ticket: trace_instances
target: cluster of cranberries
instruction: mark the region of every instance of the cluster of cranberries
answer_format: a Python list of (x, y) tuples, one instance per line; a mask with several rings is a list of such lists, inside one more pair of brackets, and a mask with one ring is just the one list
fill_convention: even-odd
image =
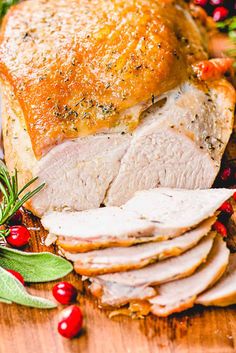
[[(72, 338), (78, 335), (81, 330), (83, 321), (83, 316), (81, 311), (79, 307), (75, 305), (71, 305), (62, 311), (60, 315), (58, 326), (58, 332), (64, 337), (68, 338)], [(8, 224), (9, 234), (6, 238), (8, 244), (15, 248), (21, 248), (27, 245), (31, 237), (29, 231), (22, 223), (23, 218), (22, 213), (19, 209), (11, 219)], [(76, 300), (77, 295), (77, 291), (75, 287), (71, 284), (67, 282), (62, 282), (55, 284), (52, 290), (52, 294), (57, 301), (62, 304), (70, 304)], [(23, 276), (18, 272), (10, 269), (6, 270), (11, 274), (24, 285), (25, 284)]]
[[(218, 210), (221, 212), (219, 216), (217, 221), (214, 223), (213, 228), (215, 230), (223, 237), (227, 237), (227, 229), (225, 225), (227, 222), (229, 218), (233, 213), (234, 212), (233, 209), (232, 204), (229, 202), (231, 201), (225, 201)], [(236, 201), (236, 192), (233, 197)]]
[[(227, 229), (225, 225), (228, 221), (230, 217), (233, 213), (234, 211), (232, 205), (229, 201), (225, 201), (218, 210), (221, 212), (218, 218), (213, 227), (216, 231), (224, 237), (227, 237)], [(218, 179), (216, 185), (217, 187), (236, 188), (236, 169), (230, 166), (225, 166), (227, 167), (223, 168), (218, 177)], [(233, 196), (233, 198), (236, 202), (236, 192)]]
[(193, 0), (194, 4), (197, 5), (204, 7), (208, 14), (213, 17), (213, 18), (216, 22), (225, 20), (228, 17), (235, 15), (236, 5), (236, 4), (235, 0)]

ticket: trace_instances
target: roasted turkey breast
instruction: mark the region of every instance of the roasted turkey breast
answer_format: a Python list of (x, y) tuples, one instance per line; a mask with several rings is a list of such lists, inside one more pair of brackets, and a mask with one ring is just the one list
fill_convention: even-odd
[(192, 17), (188, 5), (180, 0), (128, 0), (29, 0), (12, 7), (3, 22), (0, 37), (0, 78), (2, 90), (5, 158), (9, 169), (17, 167), (22, 185), (33, 176), (39, 175), (38, 183), (45, 182), (47, 187), (27, 206), (40, 217), (47, 211), (64, 209), (83, 210), (98, 207), (102, 204), (119, 206), (128, 200), (136, 191), (161, 186), (185, 188), (206, 188), (212, 185), (219, 169), (221, 158), (232, 131), (235, 92), (229, 83), (222, 78), (202, 80), (197, 63), (208, 60), (207, 45), (207, 18), (204, 26), (199, 20)]

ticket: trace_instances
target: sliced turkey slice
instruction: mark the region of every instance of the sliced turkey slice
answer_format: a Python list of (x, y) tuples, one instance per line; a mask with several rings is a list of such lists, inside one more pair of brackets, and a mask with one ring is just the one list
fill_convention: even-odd
[[(79, 251), (91, 249), (95, 249), (99, 247), (122, 243), (127, 245), (132, 244), (132, 239), (137, 238), (137, 242), (142, 241), (148, 241), (150, 237), (154, 232), (155, 224), (147, 220), (143, 220), (138, 217), (132, 212), (113, 207), (105, 208), (102, 208), (79, 212), (52, 212), (46, 215), (42, 219), (42, 223), (45, 228), (49, 230), (50, 233), (61, 237), (58, 242), (61, 247), (69, 250), (73, 250), (77, 249)], [(147, 240), (143, 239), (147, 237)]]
[[(129, 301), (139, 300), (141, 295), (144, 299), (146, 292), (150, 293), (151, 290), (149, 286), (158, 284), (191, 275), (196, 269), (206, 258), (212, 247), (214, 237), (214, 233), (201, 240), (201, 241), (196, 247), (177, 257), (161, 261), (157, 263), (138, 270), (119, 273), (90, 278), (91, 282), (96, 284), (94, 291), (94, 286), (91, 286), (91, 292), (94, 294), (99, 293), (98, 289), (100, 284), (101, 302), (104, 305), (113, 305), (118, 306), (126, 304)], [(136, 296), (137, 292), (139, 296)]]
[(212, 247), (215, 234), (214, 232), (211, 232), (209, 236), (205, 237), (196, 246), (179, 256), (155, 263), (141, 269), (136, 270), (104, 275), (97, 277), (103, 280), (122, 284), (135, 286), (148, 285), (155, 285), (169, 281), (177, 278), (184, 277), (195, 270), (206, 258)]
[(156, 222), (156, 231), (157, 233), (177, 235), (198, 224), (202, 221), (212, 216), (225, 200), (229, 199), (233, 194), (235, 190), (223, 189), (190, 190), (163, 188), (158, 188), (145, 191), (139, 192), (129, 201), (123, 206), (123, 209), (136, 212), (143, 218)]
[(212, 250), (206, 262), (200, 266), (200, 267), (192, 276), (164, 284), (158, 287), (158, 295), (150, 300), (152, 313), (158, 316), (167, 316), (173, 313), (182, 311), (193, 306), (198, 295), (211, 286), (222, 276), (227, 266), (229, 259), (229, 252), (224, 241), (218, 236), (217, 236)]
[(113, 247), (128, 247), (137, 244), (149, 242), (159, 241), (163, 239), (163, 236), (158, 235), (156, 236), (146, 236), (140, 237), (130, 236), (126, 238), (112, 238), (93, 240), (82, 240), (74, 238), (58, 237), (58, 238), (54, 235), (50, 234), (49, 236), (50, 244), (55, 241), (56, 241), (58, 248), (61, 249), (61, 253), (65, 252), (80, 253), (88, 252), (100, 249), (108, 248)]
[(102, 306), (112, 306), (119, 307), (124, 305), (128, 303), (132, 300), (143, 300), (148, 299), (155, 296), (157, 293), (155, 289), (151, 287), (145, 286), (141, 286), (137, 287), (122, 285), (116, 283), (108, 282), (103, 283), (102, 281), (98, 281), (94, 279), (89, 287), (92, 294), (97, 297)]
[(197, 298), (196, 303), (198, 303), (207, 306), (211, 305), (220, 306), (225, 306), (233, 304), (236, 304), (236, 254), (231, 254), (229, 260), (229, 264), (226, 271), (220, 280), (211, 288), (202, 294)]
[(140, 192), (136, 195), (126, 204), (122, 208), (114, 207), (108, 207), (78, 212), (50, 212), (42, 218), (42, 224), (48, 230), (51, 235), (59, 236), (58, 245), (63, 249), (74, 252), (83, 252), (96, 249), (103, 247), (120, 246), (127, 246), (138, 243), (163, 240), (177, 236), (198, 224), (205, 219), (211, 217), (223, 202), (232, 196), (235, 190), (221, 189), (199, 190), (184, 190), (176, 189), (161, 188)]
[(165, 259), (173, 256), (177, 256), (196, 245), (203, 236), (207, 235), (210, 230), (212, 225), (215, 221), (215, 217), (213, 217), (203, 222), (196, 228), (174, 239), (160, 242), (142, 244), (130, 247), (122, 247), (110, 248), (79, 254), (71, 253), (61, 250), (61, 254), (71, 261), (75, 262), (74, 267), (77, 273), (88, 276), (93, 276), (108, 273), (124, 271), (141, 268), (152, 262)]

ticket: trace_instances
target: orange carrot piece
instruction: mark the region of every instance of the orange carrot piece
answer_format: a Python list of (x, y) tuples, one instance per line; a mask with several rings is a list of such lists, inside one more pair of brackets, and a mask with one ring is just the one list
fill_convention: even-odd
[(232, 63), (233, 65), (234, 60), (230, 58), (216, 58), (218, 59), (204, 60), (192, 65), (193, 70), (199, 79), (204, 81), (207, 80), (214, 80), (220, 78), (228, 71), (232, 68)]

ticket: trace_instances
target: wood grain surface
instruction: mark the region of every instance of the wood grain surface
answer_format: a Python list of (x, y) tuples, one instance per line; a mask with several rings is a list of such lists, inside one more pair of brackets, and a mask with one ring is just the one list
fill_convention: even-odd
[[(158, 318), (151, 316), (145, 319), (134, 320), (126, 317), (117, 317), (109, 320), (107, 313), (99, 309), (93, 299), (81, 294), (78, 299), (85, 316), (84, 329), (80, 337), (70, 340), (62, 338), (57, 332), (57, 325), (58, 315), (63, 306), (50, 310), (41, 310), (28, 308), (18, 305), (12, 305), (0, 304), (0, 353), (131, 353), (201, 353), (227, 353), (236, 352), (236, 306), (225, 309), (221, 308), (198, 308), (167, 318)], [(40, 251), (49, 249), (42, 245), (42, 240), (46, 234), (43, 230), (38, 230), (39, 224), (36, 218), (26, 216), (25, 222), (30, 227), (37, 228), (31, 231), (33, 240), (29, 250)], [(36, 293), (49, 298), (51, 297), (51, 290), (53, 283), (32, 285), (28, 288), (32, 293)], [(70, 274), (65, 279), (80, 287), (79, 277), (74, 274)]]

